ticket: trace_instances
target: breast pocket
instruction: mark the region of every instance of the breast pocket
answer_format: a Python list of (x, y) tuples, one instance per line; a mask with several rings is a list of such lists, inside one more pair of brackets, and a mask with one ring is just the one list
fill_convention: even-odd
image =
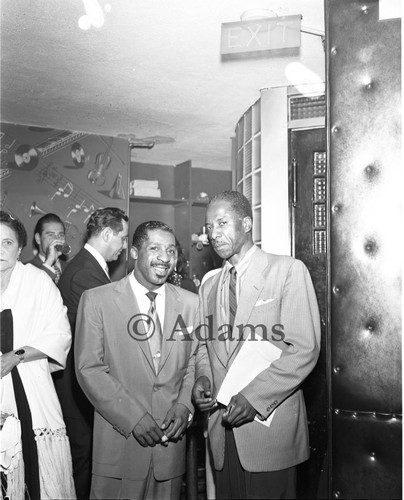
[(262, 298), (257, 301), (252, 311), (249, 321), (250, 328), (255, 329), (256, 334), (274, 340), (274, 334), (278, 340), (280, 340), (276, 333), (277, 331), (282, 330), (282, 326), (280, 324), (280, 299), (276, 298)]

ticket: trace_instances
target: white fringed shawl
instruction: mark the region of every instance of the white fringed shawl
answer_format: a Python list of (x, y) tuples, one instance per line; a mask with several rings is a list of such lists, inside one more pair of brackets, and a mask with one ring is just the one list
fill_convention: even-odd
[[(13, 317), (14, 339), (13, 349), (17, 349), (23, 346), (31, 346), (46, 354), (49, 358), (18, 364), (18, 370), (25, 390), (32, 416), (33, 426), (38, 452), (41, 495), (41, 499), (75, 499), (72, 471), (70, 448), (60, 406), (50, 372), (64, 368), (71, 343), (71, 334), (66, 312), (59, 291), (46, 273), (29, 264), (25, 265), (17, 262), (11, 276), (10, 283), (1, 298), (1, 310), (11, 309)], [(2, 411), (17, 416), (17, 412), (11, 376), (10, 373), (0, 381), (0, 398)], [(9, 474), (9, 486), (22, 484), (19, 478), (14, 476), (23, 474), (23, 463)], [(20, 493), (14, 492), (13, 498), (23, 498)]]

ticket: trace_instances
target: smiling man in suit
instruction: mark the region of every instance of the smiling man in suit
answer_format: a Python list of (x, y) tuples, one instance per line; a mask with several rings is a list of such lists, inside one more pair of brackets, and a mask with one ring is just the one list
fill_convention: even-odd
[(182, 476), (185, 470), (185, 439), (181, 439), (192, 418), (193, 410), (191, 395), (194, 379), (195, 352), (197, 343), (192, 340), (195, 320), (197, 320), (198, 295), (165, 282), (176, 264), (177, 253), (174, 235), (170, 227), (160, 221), (149, 221), (139, 225), (133, 236), (131, 255), (135, 262), (133, 273), (118, 282), (83, 293), (78, 312), (75, 352), (77, 377), (85, 393), (95, 408), (93, 467), (91, 499), (154, 499), (176, 500), (180, 498)]
[(94, 408), (89, 402), (82, 391), (76, 379), (74, 364), (74, 344), (76, 340), (75, 330), (78, 305), (82, 294), (86, 290), (110, 283), (107, 262), (116, 261), (122, 251), (127, 248), (128, 224), (128, 218), (123, 211), (117, 208), (99, 208), (91, 215), (87, 225), (87, 241), (84, 246), (69, 263), (62, 274), (58, 284), (67, 311), (72, 333), (72, 346), (67, 358), (66, 369), (53, 375), (55, 386), (61, 405), (71, 446), (73, 465), (73, 473), (78, 500), (88, 500), (90, 492), (91, 478), (93, 420)]
[[(210, 412), (208, 435), (213, 458), (216, 493), (217, 499), (295, 498), (296, 465), (309, 457), (307, 418), (301, 384), (315, 366), (319, 354), (320, 336), (319, 313), (315, 294), (309, 274), (303, 263), (291, 257), (270, 254), (262, 251), (252, 242), (252, 210), (247, 198), (237, 191), (226, 191), (214, 197), (207, 208), (206, 226), (210, 240), (217, 254), (224, 259), (222, 269), (207, 276), (200, 289), (201, 315), (202, 321), (211, 315), (213, 319), (212, 335), (201, 341), (198, 350), (195, 385), (193, 391), (194, 402), (201, 410)], [(280, 349), (280, 356), (232, 397), (227, 407), (218, 404), (216, 397), (230, 367), (243, 345), (251, 326)], [(258, 420), (265, 421), (273, 413), (273, 418), (269, 428)], [(253, 343), (259, 351), (260, 340)]]

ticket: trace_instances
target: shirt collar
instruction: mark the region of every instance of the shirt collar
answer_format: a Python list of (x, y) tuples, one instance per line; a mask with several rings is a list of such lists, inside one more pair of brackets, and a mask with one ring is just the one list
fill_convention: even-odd
[[(129, 276), (130, 283), (133, 290), (135, 294), (135, 296), (141, 296), (146, 295), (146, 293), (150, 291), (150, 290), (142, 285), (136, 278), (133, 271), (131, 272)], [(165, 295), (165, 290), (166, 288), (165, 283), (158, 288), (153, 291), (163, 298)]]
[[(246, 252), (246, 253), (242, 259), (234, 266), (236, 270), (239, 277), (245, 273), (252, 259), (252, 257), (255, 252), (258, 248), (255, 244)], [(226, 271), (229, 271), (233, 265), (227, 260), (226, 260), (224, 265), (226, 269)]]

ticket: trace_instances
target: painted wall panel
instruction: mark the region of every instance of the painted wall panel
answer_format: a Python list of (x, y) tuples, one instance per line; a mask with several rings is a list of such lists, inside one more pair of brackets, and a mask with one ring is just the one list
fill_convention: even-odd
[[(36, 222), (43, 214), (51, 212), (56, 214), (64, 221), (66, 228), (66, 241), (73, 247), (69, 259), (84, 245), (86, 225), (90, 215), (95, 209), (108, 206), (120, 208), (127, 212), (128, 208), (128, 175), (130, 151), (126, 140), (71, 131), (26, 126), (2, 123), (0, 128), (1, 150), (1, 209), (17, 217), (23, 222), (28, 234), (28, 244), (22, 253), (22, 262), (29, 261), (33, 256), (32, 238)], [(111, 264), (112, 278), (117, 279), (125, 274), (126, 255), (122, 253), (118, 262)]]

